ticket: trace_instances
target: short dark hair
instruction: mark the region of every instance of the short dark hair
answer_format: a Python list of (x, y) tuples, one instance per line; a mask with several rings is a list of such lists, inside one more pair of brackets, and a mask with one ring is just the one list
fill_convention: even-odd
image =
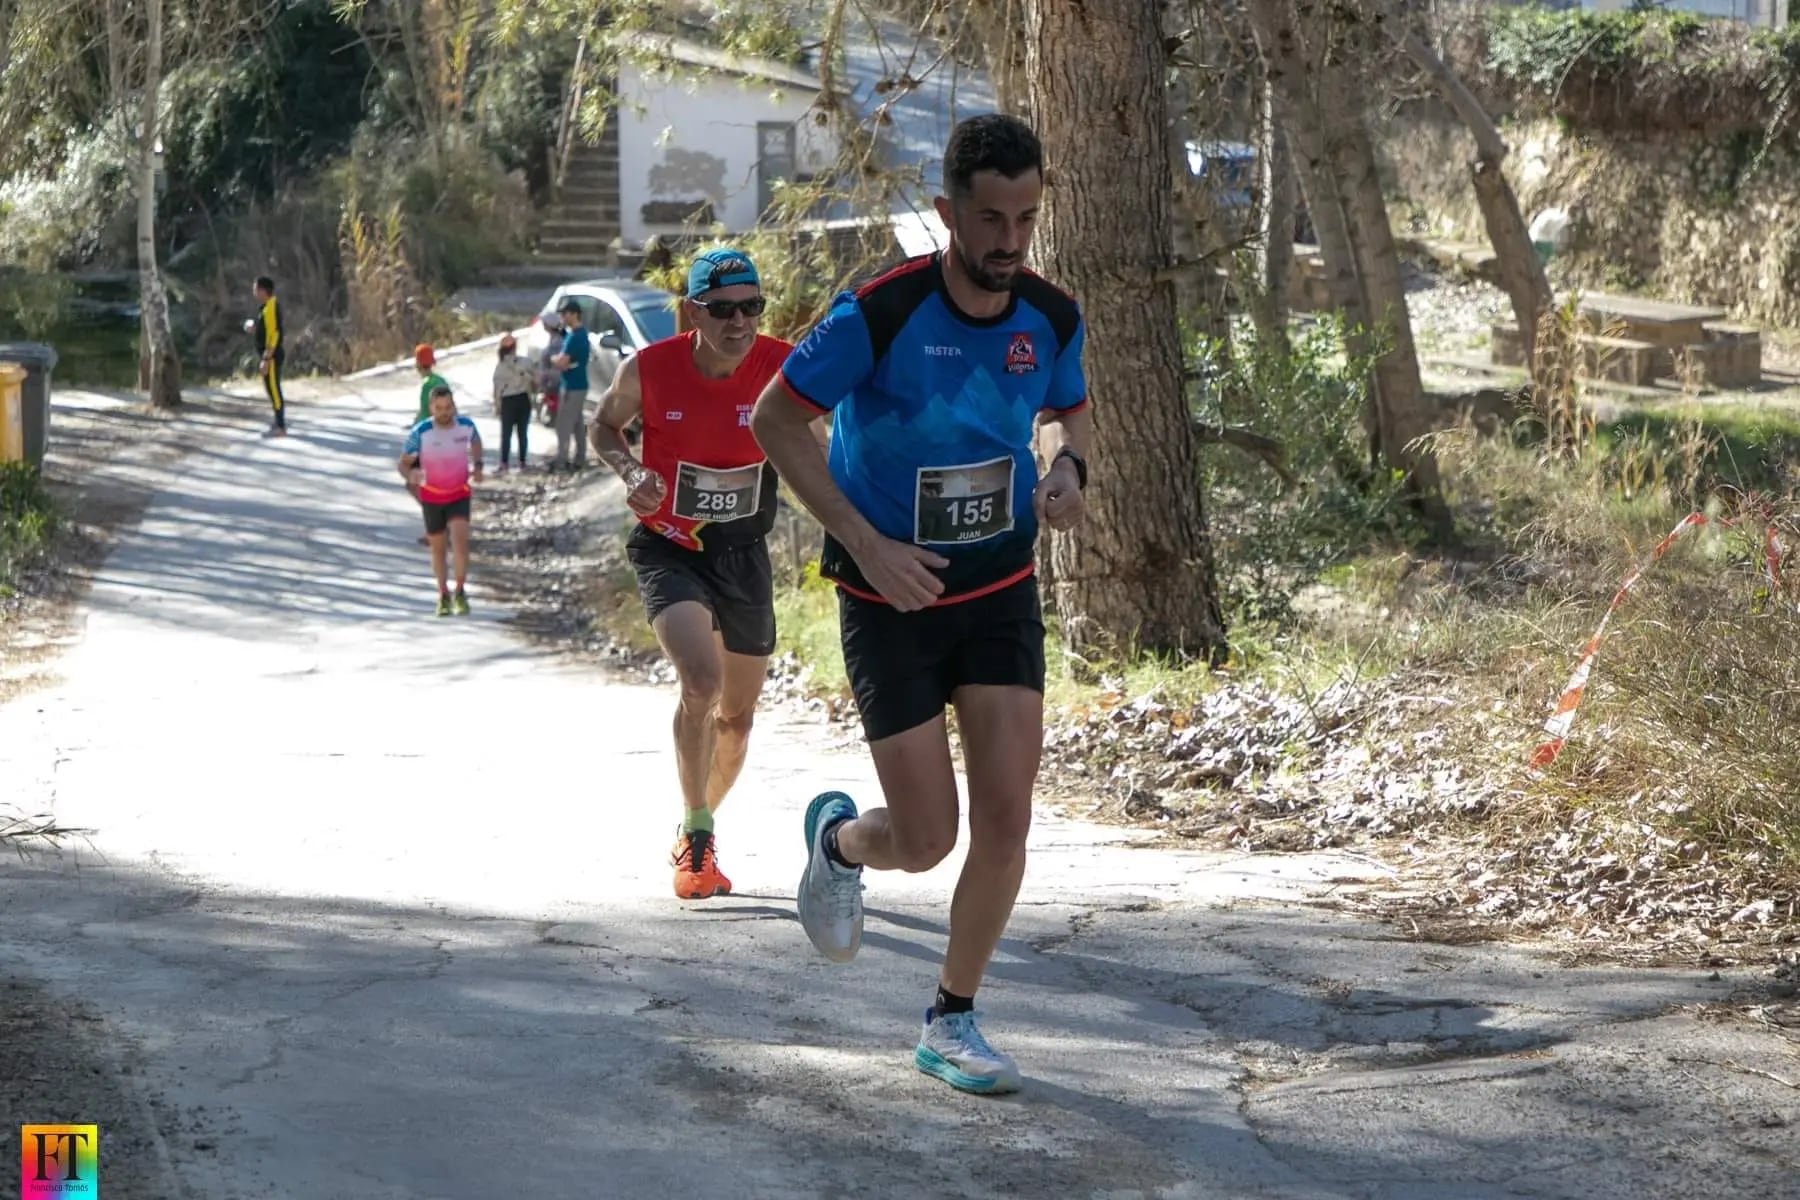
[(988, 113), (964, 119), (953, 128), (945, 153), (943, 172), (946, 185), (952, 197), (967, 195), (971, 188), (973, 175), (984, 170), (993, 170), (1010, 179), (1035, 169), (1041, 174), (1043, 169), (1042, 149), (1038, 137), (1027, 123), (1008, 114)]
[(275, 293), (276, 289), (274, 280), (270, 277), (266, 275), (256, 277), (255, 284), (256, 287), (271, 294)]
[(452, 390), (448, 385), (440, 384), (433, 387), (428, 395), (433, 399), (440, 395), (449, 396), (453, 396)]

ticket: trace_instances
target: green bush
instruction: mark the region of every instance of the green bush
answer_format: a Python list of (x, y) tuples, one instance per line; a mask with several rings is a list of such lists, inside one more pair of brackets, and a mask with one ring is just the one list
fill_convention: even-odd
[(506, 171), (523, 171), (534, 201), (548, 199), (558, 124), (574, 59), (575, 39), (548, 38), (511, 47), (497, 47), (476, 98), (474, 124), (482, 146), (494, 155)]
[(1220, 574), (1222, 598), (1233, 625), (1289, 621), (1296, 594), (1325, 571), (1385, 541), (1413, 536), (1417, 529), (1396, 477), (1372, 470), (1361, 419), (1369, 380), (1369, 362), (1346, 356), (1342, 323), (1329, 316), (1296, 331), (1287, 345), (1257, 338), (1246, 319), (1234, 323), (1229, 346), (1202, 336), (1193, 341), (1199, 387), (1193, 407), (1201, 422), (1245, 429), (1277, 440), (1283, 448), (1291, 485), (1263, 461), (1231, 446), (1210, 447), (1203, 458), (1202, 478)]
[(1673, 62), (1681, 51), (1700, 42), (1708, 31), (1707, 21), (1691, 13), (1655, 9), (1600, 12), (1581, 10), (1551, 10), (1528, 5), (1495, 7), (1487, 17), (1488, 67), (1504, 77), (1528, 85), (1548, 95), (1555, 93), (1578, 66), (1594, 75), (1627, 75), (1648, 66)]
[(57, 527), (57, 512), (36, 468), (24, 463), (0, 463), (0, 596), (13, 594), (20, 572), (38, 562), (47, 550)]
[(75, 137), (56, 171), (48, 174), (23, 174), (0, 183), (0, 261), (22, 265), (36, 272), (83, 263), (129, 234), (133, 190), (131, 157), (117, 140), (97, 132)]
[(1792, 133), (1800, 99), (1800, 27), (1754, 31), (1740, 23), (1650, 7), (1610, 12), (1547, 9), (1533, 5), (1496, 5), (1480, 18), (1478, 46), (1462, 66), (1523, 111), (1550, 115), (1587, 128), (1753, 131), (1765, 142)]

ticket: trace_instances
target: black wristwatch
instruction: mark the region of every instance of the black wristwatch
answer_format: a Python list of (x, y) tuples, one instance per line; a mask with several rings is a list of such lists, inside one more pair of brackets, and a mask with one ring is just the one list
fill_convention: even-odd
[(1078, 477), (1078, 487), (1085, 492), (1088, 480), (1088, 471), (1086, 461), (1069, 446), (1063, 445), (1052, 460), (1052, 466), (1056, 461), (1065, 457), (1069, 458), (1075, 465)]

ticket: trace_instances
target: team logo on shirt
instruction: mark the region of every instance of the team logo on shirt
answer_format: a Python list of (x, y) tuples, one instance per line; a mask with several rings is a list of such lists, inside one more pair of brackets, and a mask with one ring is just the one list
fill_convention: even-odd
[(1038, 366), (1033, 344), (1029, 333), (1019, 332), (1014, 334), (1006, 356), (1005, 370), (1009, 373), (1017, 375), (1036, 371)]

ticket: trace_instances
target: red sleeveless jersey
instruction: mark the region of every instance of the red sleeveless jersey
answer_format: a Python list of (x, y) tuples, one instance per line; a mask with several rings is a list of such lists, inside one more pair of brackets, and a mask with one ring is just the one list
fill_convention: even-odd
[(761, 334), (731, 376), (719, 380), (703, 376), (693, 361), (694, 334), (688, 332), (650, 344), (636, 355), (642, 402), (642, 462), (666, 484), (666, 494), (656, 512), (639, 518), (646, 527), (691, 550), (741, 543), (764, 537), (774, 528), (777, 480), (752, 432), (749, 419), (757, 398), (786, 361), (791, 343)]

